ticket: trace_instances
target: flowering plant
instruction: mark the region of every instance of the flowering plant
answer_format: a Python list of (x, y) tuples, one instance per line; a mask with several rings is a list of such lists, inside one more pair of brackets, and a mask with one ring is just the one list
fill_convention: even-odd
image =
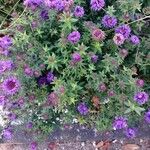
[(66, 124), (76, 123), (89, 125), (95, 127), (100, 130), (111, 129), (124, 129), (126, 134), (130, 137), (135, 136), (134, 128), (129, 128), (139, 121), (140, 119), (145, 118), (146, 123), (150, 123), (150, 116), (149, 109), (150, 105), (149, 98), (149, 81), (148, 77), (150, 70), (149, 35), (144, 32), (147, 25), (146, 19), (150, 17), (143, 12), (139, 13), (142, 9), (141, 0), (132, 0), (128, 1), (118, 0), (113, 2), (101, 0), (89, 0), (85, 1), (79, 0), (25, 0), (24, 3), (25, 8), (22, 14), (18, 18), (14, 18), (9, 28), (1, 31), (8, 34), (1, 37), (0, 42), (0, 99), (0, 103), (6, 111), (7, 125), (3, 131), (4, 138), (10, 138), (13, 132), (11, 125), (18, 119), (22, 121), (27, 129), (34, 131), (39, 131), (44, 134), (48, 133), (58, 126), (62, 127)]

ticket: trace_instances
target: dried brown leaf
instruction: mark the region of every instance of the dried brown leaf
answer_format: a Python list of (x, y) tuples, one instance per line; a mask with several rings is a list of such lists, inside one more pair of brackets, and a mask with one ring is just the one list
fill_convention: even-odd
[(92, 100), (93, 106), (97, 108), (98, 110), (100, 107), (100, 101), (99, 97), (95, 96), (93, 96)]
[(103, 141), (99, 142), (96, 146), (97, 149), (102, 150), (108, 150), (112, 142), (110, 141)]
[(140, 150), (140, 147), (138, 145), (134, 144), (127, 144), (123, 146), (122, 145), (122, 150)]

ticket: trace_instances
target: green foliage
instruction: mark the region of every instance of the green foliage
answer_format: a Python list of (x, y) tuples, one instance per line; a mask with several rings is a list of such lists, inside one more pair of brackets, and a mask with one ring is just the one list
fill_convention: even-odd
[[(80, 0), (75, 0), (75, 5), (83, 5), (85, 10), (85, 16), (82, 18), (76, 18), (73, 13), (74, 6), (69, 11), (57, 12), (56, 10), (48, 9), (49, 19), (45, 20), (39, 17), (43, 6), (34, 11), (27, 9), (17, 20), (9, 31), (13, 34), (13, 43), (11, 56), (16, 65), (15, 72), (20, 78), (22, 85), (22, 92), (12, 100), (14, 101), (21, 96), (25, 99), (25, 105), (23, 110), (15, 110), (15, 113), (22, 116), (25, 122), (33, 121), (34, 125), (34, 131), (38, 130), (46, 134), (53, 130), (57, 126), (62, 126), (65, 124), (72, 123), (75, 118), (79, 124), (86, 124), (91, 126), (95, 126), (100, 130), (105, 130), (111, 128), (113, 120), (115, 116), (127, 116), (130, 122), (139, 115), (141, 117), (150, 105), (149, 101), (144, 106), (139, 106), (133, 99), (134, 93), (145, 90), (146, 92), (150, 90), (149, 86), (150, 82), (149, 78), (150, 72), (150, 55), (149, 51), (150, 45), (149, 35), (145, 29), (145, 25), (147, 28), (147, 21), (142, 19), (139, 21), (137, 17), (140, 13), (143, 18), (147, 16), (142, 12), (143, 1), (137, 0), (119, 0), (115, 1), (109, 0), (106, 4), (106, 9), (100, 11), (103, 12), (94, 12), (89, 9), (87, 3)], [(130, 25), (132, 32), (140, 37), (140, 45), (133, 45), (129, 39), (121, 46), (116, 45), (113, 40), (115, 28), (109, 29), (103, 27), (100, 22), (105, 13), (116, 17), (118, 20), (118, 26), (121, 24), (126, 24)], [(81, 40), (76, 44), (71, 44), (67, 38), (68, 34), (77, 29), (81, 34)], [(105, 39), (98, 41), (93, 38), (91, 34), (95, 28), (101, 28), (106, 34)], [(50, 71), (55, 75), (53, 82), (44, 85), (40, 85), (38, 81)], [(87, 104), (89, 111), (88, 116), (83, 116), (78, 112), (77, 107), (81, 102), (85, 102)], [(48, 98), (50, 94), (57, 94), (57, 105), (48, 105)], [(82, 60), (73, 64), (72, 55), (75, 52), (79, 53), (82, 59)], [(144, 89), (136, 85), (136, 79), (143, 79), (145, 82)], [(31, 76), (26, 74), (25, 73), (24, 69), (27, 64), (32, 69), (33, 73)], [(99, 99), (99, 107), (94, 106), (92, 99), (96, 95)], [(93, 62), (91, 59), (91, 54), (96, 54), (99, 58), (97, 62)], [(107, 86), (106, 91), (102, 91), (98, 88), (102, 82)], [(120, 54), (120, 50), (125, 49), (128, 51), (128, 55), (124, 57)], [(114, 95), (110, 96), (108, 91), (113, 91)], [(34, 75), (36, 70), (39, 74), (39, 76)], [(127, 20), (123, 17), (128, 16)], [(18, 29), (20, 26), (21, 30)], [(89, 25), (84, 25), (89, 23)]]

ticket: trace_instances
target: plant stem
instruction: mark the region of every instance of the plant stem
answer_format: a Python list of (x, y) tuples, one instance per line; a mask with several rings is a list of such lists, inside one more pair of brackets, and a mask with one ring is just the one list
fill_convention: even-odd
[(0, 26), (0, 29), (2, 27), (7, 18), (15, 8), (18, 4), (20, 1), (21, 0), (18, 0), (11, 10), (10, 11), (6, 16), (2, 22)]

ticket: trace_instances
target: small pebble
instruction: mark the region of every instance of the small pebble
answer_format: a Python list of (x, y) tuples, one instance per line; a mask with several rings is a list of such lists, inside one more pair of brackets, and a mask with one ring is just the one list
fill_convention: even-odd
[(82, 142), (81, 145), (83, 148), (85, 146), (85, 142)]

